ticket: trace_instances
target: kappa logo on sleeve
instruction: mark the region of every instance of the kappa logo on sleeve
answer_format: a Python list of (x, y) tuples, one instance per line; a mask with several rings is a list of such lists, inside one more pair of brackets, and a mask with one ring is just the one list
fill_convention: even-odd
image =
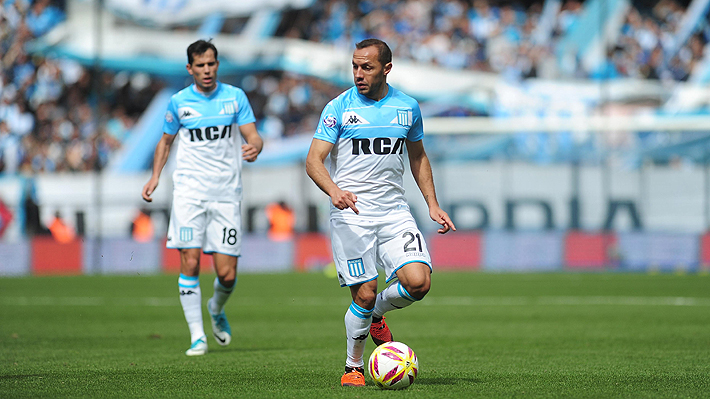
[(323, 122), (324, 126), (330, 128), (334, 127), (337, 123), (337, 119), (334, 115), (330, 114), (328, 114), (328, 115), (324, 117)]

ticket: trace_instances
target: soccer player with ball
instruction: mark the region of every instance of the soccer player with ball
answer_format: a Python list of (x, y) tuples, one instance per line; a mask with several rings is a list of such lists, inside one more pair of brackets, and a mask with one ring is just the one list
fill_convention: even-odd
[[(424, 239), (412, 216), (404, 195), (403, 182), (405, 145), (413, 176), (428, 206), (431, 219), (443, 226), (437, 231), (442, 234), (456, 228), (447, 213), (440, 208), (436, 196), (430, 163), (424, 149), (421, 112), (417, 101), (386, 83), (386, 79), (392, 68), (392, 53), (386, 43), (377, 39), (367, 39), (357, 44), (352, 59), (354, 86), (327, 104), (323, 111), (308, 154), (306, 164), (307, 173), (319, 188), (329, 196), (332, 203), (330, 216), (332, 249), (340, 284), (350, 288), (352, 302), (345, 315), (347, 350), (345, 373), (340, 380), (343, 386), (365, 386), (363, 354), (368, 333), (377, 345), (394, 340), (383, 315), (390, 310), (403, 308), (423, 298), (430, 289), (431, 260)], [(388, 287), (377, 294), (378, 264), (383, 267)], [(330, 155), (330, 171), (325, 167), (325, 160)]]
[(185, 352), (189, 356), (205, 355), (208, 347), (202, 320), (202, 300), (199, 278), (201, 252), (212, 254), (217, 276), (213, 283), (214, 293), (207, 306), (211, 319), (213, 336), (219, 345), (228, 345), (231, 340), (231, 328), (226, 318), (224, 306), (236, 284), (237, 259), (241, 252), (241, 213), (240, 209), (242, 192), (241, 174), (242, 160), (255, 161), (264, 144), (257, 131), (253, 111), (243, 90), (217, 81), (218, 61), (216, 48), (210, 41), (198, 40), (187, 48), (187, 70), (195, 82), (171, 97), (163, 126), (163, 134), (155, 150), (152, 175), (143, 188), (142, 196), (145, 201), (152, 202), (151, 196), (158, 185), (161, 172), (167, 161), (172, 143), (179, 137), (176, 160), (177, 164), (173, 177), (174, 190), (166, 247), (179, 249), (181, 262), (178, 282), (180, 299), (191, 336), (191, 347)]

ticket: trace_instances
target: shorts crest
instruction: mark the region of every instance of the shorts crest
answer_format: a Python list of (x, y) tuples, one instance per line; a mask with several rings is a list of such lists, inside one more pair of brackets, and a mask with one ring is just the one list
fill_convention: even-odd
[(357, 258), (359, 259), (355, 259), (349, 260), (347, 261), (349, 272), (349, 274), (353, 277), (358, 277), (364, 274), (365, 270), (362, 258)]

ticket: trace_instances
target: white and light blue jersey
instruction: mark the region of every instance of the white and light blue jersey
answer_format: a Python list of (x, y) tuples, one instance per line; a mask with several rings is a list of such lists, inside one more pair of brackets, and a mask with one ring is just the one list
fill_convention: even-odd
[(219, 82), (209, 97), (197, 91), (194, 84), (173, 95), (170, 100), (163, 125), (163, 132), (171, 135), (179, 134), (179, 142), (176, 157), (177, 165), (173, 175), (174, 195), (203, 200), (241, 200), (242, 193), (241, 176), (242, 157), (241, 152), (242, 139), (238, 127), (256, 121), (253, 112), (243, 89)]
[[(421, 112), (417, 101), (389, 85), (387, 95), (378, 102), (358, 93), (356, 86), (344, 92), (327, 104), (322, 113), (314, 138), (335, 144), (330, 153), (330, 176), (340, 189), (352, 192), (357, 195), (357, 206), (361, 216), (384, 216), (394, 210), (408, 210), (403, 187), (405, 141), (420, 141), (423, 137)], [(356, 215), (348, 208), (341, 211), (331, 205), (331, 217), (348, 217)]]

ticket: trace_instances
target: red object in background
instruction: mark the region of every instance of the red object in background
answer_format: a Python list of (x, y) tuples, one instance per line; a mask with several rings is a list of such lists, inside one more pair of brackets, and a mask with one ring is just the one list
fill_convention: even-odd
[(77, 239), (67, 243), (60, 243), (50, 236), (34, 237), (31, 242), (31, 270), (33, 275), (78, 275), (82, 274), (82, 270), (83, 256), (82, 252), (83, 244), (81, 240)]
[(710, 270), (710, 232), (703, 234), (700, 238), (700, 269), (706, 271)]
[[(167, 240), (163, 238), (162, 245), (162, 270), (167, 273), (174, 274), (180, 274), (180, 253), (178, 249), (170, 248), (166, 248), (165, 245)], [(201, 253), (200, 260), (200, 270), (208, 272), (213, 270), (213, 263), (212, 256), (207, 254)]]
[(428, 237), (428, 245), (432, 260), (434, 270), (477, 270), (481, 268), (482, 250), (482, 234), (478, 232), (469, 232), (457, 231), (442, 235), (440, 234), (433, 234)]
[(613, 253), (616, 243), (616, 238), (614, 234), (610, 233), (589, 233), (572, 231), (566, 234), (564, 245), (564, 264), (567, 269), (602, 269), (607, 268), (613, 265), (615, 261)]
[(296, 236), (295, 247), (295, 266), (297, 271), (305, 271), (327, 265), (333, 261), (332, 257), (330, 241), (326, 235), (319, 233), (305, 233)]
[(0, 200), (0, 239), (6, 230), (9, 226), (13, 219), (12, 213), (10, 210), (2, 200)]

